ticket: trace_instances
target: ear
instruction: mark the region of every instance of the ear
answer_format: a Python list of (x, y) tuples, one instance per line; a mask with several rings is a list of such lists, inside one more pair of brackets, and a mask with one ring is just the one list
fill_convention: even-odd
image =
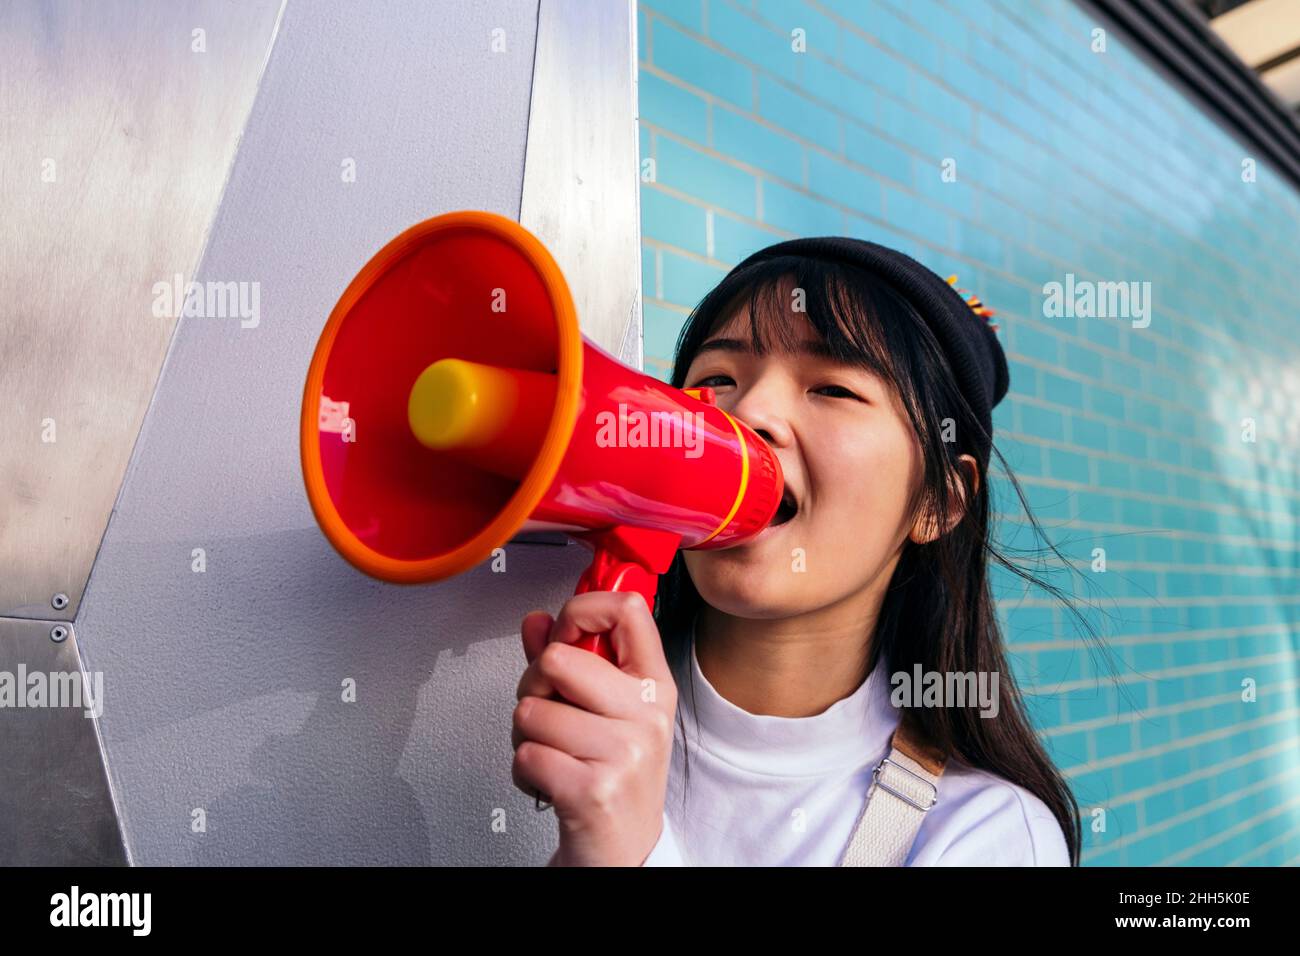
[(908, 538), (918, 544), (930, 543), (949, 531), (961, 520), (968, 506), (967, 490), (969, 486), (972, 495), (978, 494), (980, 479), (978, 465), (975, 459), (970, 454), (962, 454), (957, 463), (962, 475), (950, 474), (949, 481), (950, 510), (941, 530), (931, 515), (922, 514), (917, 520)]

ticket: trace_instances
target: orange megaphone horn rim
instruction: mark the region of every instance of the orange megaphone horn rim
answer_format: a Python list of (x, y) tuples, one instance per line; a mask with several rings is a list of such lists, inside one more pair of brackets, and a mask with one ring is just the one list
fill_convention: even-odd
[[(516, 534), (542, 499), (557, 474), (574, 431), (583, 380), (583, 342), (571, 294), (560, 268), (543, 244), (520, 224), (506, 217), (482, 211), (468, 210), (439, 215), (412, 226), (384, 246), (350, 283), (333, 310), (317, 344), (306, 378), (300, 422), (300, 455), (308, 499), (316, 520), (334, 547), (355, 567), (373, 576), (400, 583), (430, 582), (457, 574), (485, 561), (496, 547)], [(505, 505), (473, 536), (444, 553), (409, 561), (371, 548), (346, 523), (328, 489), (321, 457), (320, 428), (326, 369), (341, 326), (375, 283), (409, 254), (439, 234), (465, 229), (494, 237), (514, 248), (537, 273), (553, 310), (556, 387), (555, 407), (536, 458)]]

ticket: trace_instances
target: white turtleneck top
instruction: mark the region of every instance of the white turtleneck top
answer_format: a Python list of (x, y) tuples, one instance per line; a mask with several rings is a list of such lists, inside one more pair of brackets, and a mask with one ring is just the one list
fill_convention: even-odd
[[(874, 768), (888, 752), (890, 738), (901, 717), (890, 701), (890, 687), (885, 669), (878, 665), (856, 691), (817, 715), (799, 718), (751, 714), (722, 697), (703, 675), (695, 653), (693, 628), (682, 652), (670, 659), (686, 736), (677, 720), (661, 837), (643, 865), (648, 866), (837, 866), (860, 815)], [(937, 802), (926, 814), (905, 866), (1069, 866), (1068, 849), (1062, 830), (1047, 806), (1029, 791), (1001, 777), (950, 758), (939, 781)], [(689, 782), (686, 778), (686, 746), (689, 750)]]

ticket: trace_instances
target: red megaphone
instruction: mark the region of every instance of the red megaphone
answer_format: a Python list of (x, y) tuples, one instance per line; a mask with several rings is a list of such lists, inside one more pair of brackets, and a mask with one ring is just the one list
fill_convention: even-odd
[[(582, 336), (564, 276), (544, 246), (517, 222), (491, 213), (464, 210), (429, 219), (407, 230), (379, 251), (348, 286), (324, 328), (309, 368), (301, 414), (301, 460), (307, 492), (316, 519), (335, 548), (358, 569), (383, 580), (406, 583), (441, 580), (477, 565), (520, 531), (563, 530), (592, 547), (596, 554), (575, 590), (637, 591), (652, 608), (658, 580), (679, 548), (717, 549), (742, 542), (766, 528), (779, 505), (783, 484), (779, 461), (755, 432), (716, 406), (711, 389), (679, 390), (622, 364)], [(591, 635), (579, 644), (613, 661), (608, 635)]]

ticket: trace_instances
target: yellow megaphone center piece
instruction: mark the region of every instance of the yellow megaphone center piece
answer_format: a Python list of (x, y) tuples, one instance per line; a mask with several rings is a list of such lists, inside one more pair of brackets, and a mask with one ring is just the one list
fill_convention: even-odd
[(462, 459), (505, 476), (519, 478), (529, 470), (540, 448), (555, 403), (557, 379), (552, 373), (496, 366), (455, 358), (445, 358), (431, 364), (416, 378), (408, 399), (408, 420), (412, 433), (423, 446), (438, 451), (455, 451)]
[(429, 365), (417, 379), (411, 390), (408, 405), (408, 417), (411, 429), (422, 445), (437, 450), (480, 446), (489, 442), (503, 430), (517, 404), (518, 390), (512, 377), (503, 369), (459, 359), (447, 358)]

